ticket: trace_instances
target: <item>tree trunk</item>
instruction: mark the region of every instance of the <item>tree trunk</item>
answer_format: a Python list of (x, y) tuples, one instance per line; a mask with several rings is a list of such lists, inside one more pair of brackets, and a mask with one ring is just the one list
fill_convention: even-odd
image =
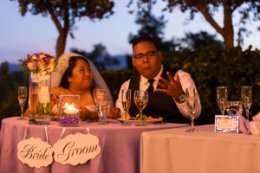
[(225, 48), (228, 49), (230, 49), (234, 47), (234, 39), (233, 28), (231, 32), (230, 29), (231, 28), (227, 28), (226, 32), (225, 30), (224, 33), (226, 35), (223, 35)]
[(66, 45), (67, 37), (71, 26), (69, 18), (69, 12), (68, 5), (67, 1), (64, 1), (64, 12), (63, 10), (64, 15), (63, 20), (62, 18), (64, 24), (62, 27), (62, 25), (58, 18), (55, 14), (53, 9), (51, 8), (49, 8), (49, 12), (54, 23), (58, 31), (59, 35), (57, 39), (56, 46), (56, 57), (59, 58), (64, 52)]
[(66, 41), (68, 33), (69, 32), (64, 29), (62, 29), (62, 32), (59, 32), (59, 35), (57, 39), (56, 48), (56, 56), (57, 58), (61, 56), (64, 52), (66, 45)]
[(196, 3), (195, 7), (198, 9), (205, 18), (208, 23), (223, 37), (224, 43), (226, 49), (229, 49), (234, 47), (234, 34), (232, 16), (233, 11), (231, 2), (227, 1), (223, 1), (223, 13), (224, 21), (223, 28), (215, 21), (209, 10), (204, 2), (200, 1), (199, 2), (201, 3)]
[(234, 33), (233, 26), (232, 15), (233, 11), (232, 11), (230, 2), (228, 1), (226, 2), (223, 3), (224, 12), (223, 10), (224, 20), (224, 24), (223, 31), (222, 35), (224, 39), (224, 42), (225, 48), (230, 49), (234, 47)]

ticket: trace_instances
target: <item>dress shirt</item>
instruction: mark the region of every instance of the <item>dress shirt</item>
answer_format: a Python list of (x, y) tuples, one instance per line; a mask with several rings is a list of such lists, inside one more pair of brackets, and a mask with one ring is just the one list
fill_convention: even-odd
[[(178, 70), (175, 75), (173, 74), (171, 75), (174, 75), (174, 79), (176, 79), (178, 74), (178, 76), (183, 90), (185, 92), (187, 88), (196, 88), (195, 84), (189, 73), (185, 72), (181, 70)], [(116, 107), (118, 107), (121, 111), (121, 113), (124, 113), (124, 111), (121, 100), (121, 93), (122, 89), (128, 89), (129, 87), (130, 79), (129, 79), (123, 83), (120, 89), (120, 91), (118, 95), (118, 98), (116, 102)], [(182, 115), (188, 118), (190, 118), (190, 114), (187, 103), (185, 102), (181, 103), (175, 102), (178, 108)], [(147, 90), (150, 84), (149, 85), (148, 79), (141, 75), (140, 78), (140, 82), (139, 89), (142, 90)], [(158, 74), (152, 79), (156, 80), (153, 82), (153, 86), (156, 91), (159, 81), (161, 75), (164, 67), (163, 68), (163, 64)], [(195, 118), (196, 118), (200, 115), (201, 109), (200, 99), (199, 98), (197, 104), (196, 102)]]

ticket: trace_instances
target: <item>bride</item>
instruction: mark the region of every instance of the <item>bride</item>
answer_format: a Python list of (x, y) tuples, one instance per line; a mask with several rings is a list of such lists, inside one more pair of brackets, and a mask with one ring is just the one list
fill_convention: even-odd
[[(72, 53), (68, 53), (63, 55), (58, 59), (58, 63), (52, 74), (51, 79), (51, 83), (52, 91), (51, 89), (52, 99), (52, 110), (53, 114), (58, 114), (58, 107), (57, 109), (58, 97), (60, 95), (69, 94), (80, 95), (80, 116), (82, 120), (91, 119), (97, 119), (98, 117), (92, 95), (93, 88), (101, 88), (106, 89), (110, 99), (112, 105), (113, 103), (111, 94), (104, 80), (99, 72), (91, 61), (83, 56), (78, 54)], [(118, 109), (113, 108), (110, 112), (109, 118), (118, 118), (120, 114)]]

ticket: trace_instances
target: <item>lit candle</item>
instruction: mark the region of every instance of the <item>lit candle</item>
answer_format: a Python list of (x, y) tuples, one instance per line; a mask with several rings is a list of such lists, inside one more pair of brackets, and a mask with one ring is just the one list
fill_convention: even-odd
[(65, 106), (64, 113), (65, 113), (69, 115), (75, 115), (79, 113), (79, 109), (75, 108), (73, 103), (72, 105), (65, 103), (64, 108)]

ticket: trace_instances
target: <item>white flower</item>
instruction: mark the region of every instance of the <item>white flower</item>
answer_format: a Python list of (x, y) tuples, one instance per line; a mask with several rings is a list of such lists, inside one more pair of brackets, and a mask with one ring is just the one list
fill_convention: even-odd
[(36, 69), (36, 64), (33, 62), (28, 62), (27, 66), (30, 71), (35, 71)]
[(27, 57), (22, 61), (22, 65), (33, 74), (36, 74), (32, 77), (34, 82), (40, 82), (48, 78), (49, 74), (54, 70), (55, 66), (55, 62), (54, 57), (48, 54), (44, 53), (36, 53), (32, 55), (27, 55)]

